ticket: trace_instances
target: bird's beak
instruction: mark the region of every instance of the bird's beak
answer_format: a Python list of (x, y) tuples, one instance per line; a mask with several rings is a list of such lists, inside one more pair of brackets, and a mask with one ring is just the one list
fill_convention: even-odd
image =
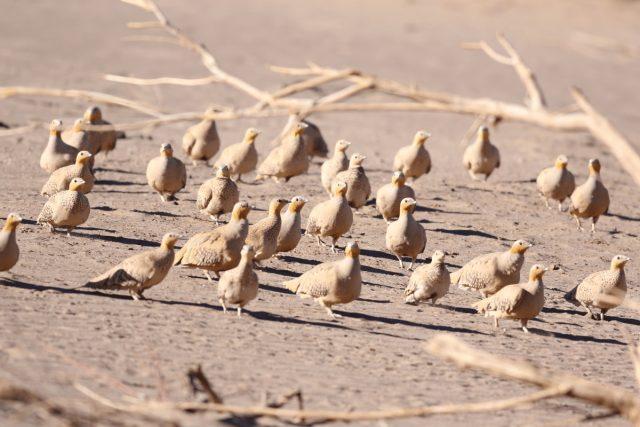
[(528, 243), (528, 246), (526, 247), (530, 248), (534, 246), (532, 243)]

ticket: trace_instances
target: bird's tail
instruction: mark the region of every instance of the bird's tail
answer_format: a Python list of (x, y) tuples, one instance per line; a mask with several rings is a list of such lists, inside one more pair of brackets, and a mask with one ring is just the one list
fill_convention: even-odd
[(460, 269), (450, 274), (450, 280), (451, 284), (456, 285), (458, 285), (461, 277), (461, 273), (462, 269)]
[(176, 253), (173, 264), (174, 266), (179, 265), (182, 263), (182, 260), (186, 252), (186, 245), (185, 245)]
[(300, 281), (295, 279), (283, 283), (285, 287), (289, 290), (294, 293), (297, 293), (298, 290), (300, 285)]
[(492, 306), (493, 301), (491, 297), (489, 297), (481, 300), (472, 304), (472, 306), (477, 312), (482, 314), (495, 309)]
[(411, 293), (407, 295), (404, 302), (406, 303), (404, 304), (413, 304), (411, 305), (417, 304), (417, 301), (413, 293)]
[(565, 292), (564, 299), (572, 304), (578, 306), (580, 305), (576, 297), (577, 290), (579, 285), (576, 285), (576, 286), (566, 293)]

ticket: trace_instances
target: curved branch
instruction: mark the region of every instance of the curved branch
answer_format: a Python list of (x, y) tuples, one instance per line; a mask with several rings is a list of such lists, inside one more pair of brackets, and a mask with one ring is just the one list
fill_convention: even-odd
[(142, 86), (161, 85), (199, 86), (219, 82), (220, 80), (213, 75), (201, 78), (181, 78), (169, 77), (147, 78), (139, 78), (110, 74), (105, 74), (104, 79), (108, 81)]

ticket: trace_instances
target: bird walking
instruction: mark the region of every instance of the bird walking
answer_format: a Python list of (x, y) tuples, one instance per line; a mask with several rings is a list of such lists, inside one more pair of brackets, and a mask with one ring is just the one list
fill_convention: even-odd
[(254, 128), (249, 128), (246, 132), (243, 141), (239, 143), (230, 145), (224, 149), (214, 165), (219, 168), (225, 165), (229, 168), (229, 173), (237, 176), (236, 180), (242, 183), (242, 175), (252, 172), (256, 167), (258, 160), (258, 154), (255, 145), (255, 141), (260, 131)]
[(564, 154), (557, 157), (553, 167), (543, 169), (538, 176), (536, 182), (538, 191), (545, 202), (547, 208), (551, 208), (549, 204), (549, 199), (557, 201), (559, 211), (562, 211), (562, 205), (565, 199), (570, 197), (575, 188), (575, 180), (574, 175), (567, 169), (568, 159)]
[(276, 183), (283, 179), (286, 183), (292, 177), (306, 173), (309, 165), (309, 159), (306, 151), (306, 147), (302, 137), (303, 131), (307, 128), (306, 124), (300, 122), (294, 126), (292, 135), (284, 139), (283, 142), (272, 150), (258, 167), (256, 180), (260, 181), (269, 177), (273, 178)]
[(90, 214), (90, 205), (88, 199), (80, 189), (86, 184), (82, 178), (73, 178), (69, 185), (69, 189), (53, 194), (47, 201), (41, 211), (37, 219), (37, 223), (42, 225), (47, 224), (51, 233), (55, 232), (55, 228), (66, 228), (67, 232), (67, 236), (70, 236), (73, 229), (78, 226), (86, 222)]
[(491, 143), (489, 139), (489, 129), (485, 126), (481, 126), (478, 131), (477, 137), (475, 142), (471, 144), (465, 149), (463, 157), (463, 163), (469, 174), (473, 180), (481, 180), (479, 175), (483, 175), (485, 182), (496, 168), (500, 168), (500, 154), (498, 148)]
[(362, 164), (367, 157), (359, 153), (355, 153), (351, 157), (348, 168), (344, 171), (338, 173), (332, 182), (343, 182), (347, 184), (347, 189), (346, 198), (350, 206), (355, 209), (358, 209), (365, 205), (371, 194), (371, 186), (368, 178)]
[(247, 202), (239, 202), (235, 204), (229, 222), (210, 231), (202, 232), (192, 236), (178, 252), (175, 258), (174, 265), (180, 265), (190, 268), (195, 268), (203, 270), (208, 280), (213, 281), (209, 272), (213, 272), (218, 277), (220, 271), (225, 271), (235, 267), (240, 262), (240, 253), (248, 233), (249, 225), (247, 218), (250, 208)]
[(219, 149), (220, 145), (220, 139), (217, 130), (215, 120), (208, 117), (218, 111), (214, 108), (208, 108), (205, 113), (205, 118), (199, 123), (188, 128), (183, 137), (182, 142), (182, 147), (187, 156), (192, 160), (194, 167), (200, 162), (207, 163), (211, 158), (215, 156)]
[(89, 130), (87, 132), (90, 143), (90, 145), (94, 151), (89, 151), (94, 155), (101, 151), (106, 157), (109, 152), (114, 150), (117, 142), (118, 134), (110, 122), (103, 119), (102, 112), (98, 106), (92, 106), (87, 109), (84, 114), (84, 118), (85, 122), (91, 125), (105, 127), (108, 129), (99, 131)]
[(202, 212), (207, 215), (218, 224), (221, 215), (231, 212), (234, 206), (239, 200), (239, 191), (236, 183), (230, 177), (230, 172), (228, 167), (224, 164), (219, 167), (215, 177), (204, 182), (200, 187), (197, 194), (196, 207)]
[(249, 227), (246, 243), (252, 245), (255, 251), (254, 260), (257, 263), (270, 258), (276, 253), (278, 237), (281, 227), (281, 210), (289, 201), (285, 199), (272, 199), (269, 205), (268, 213), (267, 217), (260, 220)]
[(491, 253), (479, 256), (466, 263), (462, 268), (451, 274), (452, 284), (457, 284), (462, 288), (473, 289), (479, 291), (483, 298), (494, 294), (507, 285), (520, 283), (520, 273), (524, 260), (525, 252), (534, 245), (524, 240), (516, 240), (507, 251)]
[(408, 270), (411, 270), (417, 258), (424, 250), (426, 246), (426, 234), (423, 226), (414, 219), (413, 213), (417, 204), (415, 200), (411, 198), (404, 198), (400, 204), (400, 213), (398, 219), (388, 225), (386, 233), (386, 245), (387, 249), (395, 254), (398, 259), (401, 268), (404, 268), (402, 257), (411, 257), (411, 262)]
[(64, 142), (61, 137), (62, 129), (62, 122), (59, 120), (52, 120), (49, 127), (49, 138), (47, 144), (40, 157), (40, 167), (46, 172), (51, 173), (63, 167), (74, 164), (78, 153), (78, 149)]
[(445, 254), (443, 250), (437, 250), (433, 253), (430, 264), (419, 266), (411, 275), (408, 284), (404, 292), (406, 304), (414, 304), (425, 301), (431, 301), (432, 305), (436, 304), (437, 300), (443, 297), (448, 293), (450, 285), (450, 275), (444, 262)]
[(331, 248), (332, 252), (336, 253), (336, 244), (339, 238), (350, 230), (353, 222), (353, 213), (345, 196), (347, 191), (347, 185), (343, 182), (335, 182), (333, 185), (334, 195), (328, 200), (320, 203), (313, 208), (310, 212), (306, 228), (306, 234), (317, 237), (316, 238), (319, 247), (324, 244), (320, 237), (331, 237), (332, 241)]
[(287, 208), (281, 215), (281, 226), (277, 241), (277, 246), (276, 248), (277, 254), (292, 251), (296, 248), (302, 236), (301, 224), (302, 224), (301, 212), (307, 201), (303, 196), (294, 196), (291, 200)]
[(342, 317), (331, 310), (333, 306), (339, 304), (346, 304), (355, 300), (360, 296), (362, 283), (361, 274), (361, 268), (359, 258), (360, 250), (357, 242), (349, 242), (345, 249), (345, 257), (339, 261), (327, 262), (317, 265), (297, 278), (283, 283), (286, 288), (303, 298), (314, 298), (326, 311), (329, 316), (335, 319)]
[(351, 143), (345, 140), (340, 140), (336, 142), (333, 156), (329, 159), (323, 162), (321, 169), (321, 182), (326, 191), (331, 195), (331, 185), (336, 175), (341, 172), (347, 169), (349, 165), (349, 160), (345, 152), (351, 144)]
[(529, 333), (527, 326), (528, 321), (536, 317), (541, 311), (544, 305), (545, 300), (544, 293), (543, 275), (548, 269), (540, 265), (536, 264), (530, 270), (528, 283), (524, 283), (508, 285), (502, 288), (495, 294), (473, 304), (478, 313), (485, 314), (485, 317), (494, 317), (494, 325), (497, 329), (499, 325), (499, 319), (503, 318), (506, 319), (519, 320), (523, 331)]
[(62, 167), (53, 172), (41, 189), (41, 195), (49, 197), (61, 191), (67, 190), (71, 181), (75, 178), (82, 178), (84, 185), (78, 189), (85, 194), (91, 193), (95, 182), (95, 178), (90, 168), (90, 161), (92, 154), (87, 151), (81, 151), (76, 155), (76, 160), (74, 164)]
[(127, 290), (134, 300), (144, 300), (143, 292), (161, 283), (167, 276), (174, 262), (174, 246), (180, 236), (174, 233), (167, 233), (163, 237), (160, 247), (142, 252), (129, 257), (103, 274), (93, 278), (81, 287), (93, 289), (116, 290)]
[(431, 135), (424, 130), (420, 130), (415, 135), (411, 145), (400, 148), (396, 154), (394, 159), (393, 166), (394, 170), (403, 172), (406, 177), (415, 180), (421, 176), (429, 173), (432, 165), (430, 156), (424, 145)]
[(600, 271), (590, 274), (584, 280), (565, 295), (565, 299), (575, 305), (584, 307), (587, 312), (584, 317), (590, 317), (594, 319), (598, 319), (597, 315), (591, 310), (598, 307), (601, 311), (599, 318), (602, 322), (608, 311), (621, 305), (626, 295), (627, 289), (626, 278), (624, 268), (630, 258), (623, 255), (615, 255), (612, 259), (608, 270)]
[(237, 305), (237, 316), (241, 317), (242, 308), (251, 301), (257, 297), (259, 286), (257, 273), (253, 269), (253, 259), (255, 254), (251, 245), (244, 245), (241, 251), (241, 258), (238, 265), (232, 269), (225, 271), (220, 278), (217, 291), (219, 301), (225, 313), (227, 310), (227, 304)]
[(176, 200), (175, 194), (185, 188), (187, 179), (186, 168), (184, 164), (180, 159), (173, 157), (173, 147), (169, 144), (162, 144), (160, 152), (160, 156), (151, 159), (147, 165), (146, 174), (148, 185), (159, 194), (160, 198), (164, 202)]
[(391, 220), (398, 217), (400, 213), (400, 204), (403, 199), (408, 198), (415, 199), (415, 193), (412, 187), (405, 184), (406, 180), (404, 173), (401, 171), (397, 171), (393, 173), (390, 183), (386, 184), (379, 189), (376, 194), (376, 207), (386, 222), (391, 224)]
[(22, 223), (22, 219), (17, 213), (10, 213), (7, 217), (3, 226), (0, 232), (0, 272), (8, 271), (15, 266), (19, 259), (20, 252), (16, 237), (16, 230), (18, 225)]
[(601, 166), (598, 159), (591, 159), (588, 166), (589, 172), (589, 176), (583, 184), (575, 188), (571, 196), (571, 205), (569, 211), (570, 215), (575, 219), (578, 231), (583, 231), (580, 218), (592, 218), (592, 223), (591, 232), (594, 233), (596, 229), (596, 224), (600, 216), (607, 212), (610, 204), (609, 192), (603, 183), (600, 174)]

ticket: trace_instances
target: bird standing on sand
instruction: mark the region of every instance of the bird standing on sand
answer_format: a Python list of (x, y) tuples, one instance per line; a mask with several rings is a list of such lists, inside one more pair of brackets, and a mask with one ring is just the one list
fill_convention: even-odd
[(485, 126), (481, 126), (478, 131), (476, 141), (467, 147), (464, 152), (463, 159), (464, 166), (473, 180), (478, 180), (482, 179), (477, 175), (484, 175), (485, 182), (495, 169), (500, 167), (500, 154), (498, 148), (491, 143), (489, 139), (489, 129)]
[(86, 123), (97, 126), (104, 126), (109, 128), (108, 130), (98, 131), (88, 130), (87, 133), (90, 143), (91, 148), (96, 150), (90, 152), (95, 155), (99, 152), (103, 152), (105, 156), (111, 151), (115, 149), (117, 140), (117, 132), (110, 122), (103, 120), (102, 112), (98, 106), (92, 106), (86, 110), (83, 117)]
[(599, 217), (608, 211), (610, 201), (609, 192), (602, 182), (600, 175), (601, 166), (598, 159), (591, 159), (589, 162), (589, 176), (583, 184), (575, 188), (571, 196), (571, 203), (569, 211), (570, 215), (574, 217), (578, 230), (583, 231), (580, 220), (582, 218), (592, 218), (592, 222), (591, 233), (595, 232), (595, 227)]
[(424, 228), (412, 217), (417, 203), (413, 198), (404, 198), (400, 204), (400, 213), (398, 219), (388, 225), (386, 233), (386, 246), (388, 250), (394, 253), (397, 257), (401, 268), (404, 268), (402, 256), (411, 257), (410, 271), (412, 269), (416, 259), (424, 250), (426, 246), (426, 234)]
[(281, 178), (286, 182), (292, 177), (306, 173), (309, 165), (309, 159), (306, 151), (306, 147), (302, 138), (302, 134), (307, 125), (301, 122), (294, 126), (292, 135), (284, 139), (283, 142), (272, 150), (258, 167), (256, 180), (263, 180), (269, 177), (273, 178), (277, 183)]
[(493, 295), (473, 304), (478, 313), (485, 314), (485, 317), (494, 316), (494, 327), (499, 327), (498, 319), (502, 318), (515, 320), (519, 320), (523, 331), (528, 334), (527, 323), (538, 315), (542, 309), (545, 301), (544, 292), (544, 285), (542, 279), (544, 274), (548, 269), (536, 264), (531, 269), (529, 275), (529, 279), (527, 283), (514, 284), (506, 286)]
[(187, 178), (186, 169), (184, 164), (180, 159), (173, 157), (173, 150), (171, 144), (162, 144), (160, 152), (160, 156), (151, 159), (147, 165), (146, 174), (148, 185), (160, 195), (162, 201), (164, 202), (176, 199), (174, 195), (185, 187)]
[(278, 236), (281, 228), (281, 210), (289, 201), (285, 199), (272, 199), (269, 205), (268, 213), (267, 217), (260, 220), (249, 227), (246, 243), (252, 245), (255, 251), (254, 260), (257, 262), (268, 259), (276, 253)]
[(18, 225), (22, 222), (22, 218), (17, 213), (10, 213), (7, 218), (0, 232), (0, 272), (8, 271), (15, 266), (18, 261), (20, 253), (16, 238), (16, 230)]
[(71, 181), (75, 178), (82, 178), (84, 185), (78, 189), (85, 194), (90, 193), (95, 183), (95, 178), (90, 169), (90, 161), (92, 154), (87, 151), (81, 151), (77, 154), (75, 163), (58, 169), (51, 174), (47, 181), (43, 186), (41, 190), (41, 195), (46, 196), (51, 196), (58, 192), (67, 190)]
[(612, 258), (609, 270), (599, 271), (591, 274), (565, 295), (565, 299), (575, 305), (584, 307), (587, 311), (585, 317), (598, 318), (591, 310), (598, 307), (601, 311), (599, 319), (604, 320), (605, 314), (611, 309), (617, 307), (622, 304), (626, 295), (627, 287), (624, 266), (630, 261), (629, 257), (622, 255), (617, 255)]
[(280, 231), (278, 235), (276, 252), (279, 253), (288, 252), (294, 250), (297, 246), (302, 236), (301, 227), (302, 218), (301, 217), (301, 211), (307, 201), (303, 196), (294, 196), (291, 200), (286, 210), (281, 215), (281, 224)]
[(310, 212), (306, 228), (306, 234), (315, 236), (319, 247), (323, 244), (321, 237), (332, 237), (331, 249), (336, 254), (336, 246), (337, 241), (341, 236), (349, 231), (353, 222), (353, 213), (346, 199), (347, 185), (343, 182), (335, 182), (333, 185), (334, 195), (328, 200), (320, 203), (313, 208)]
[(395, 156), (393, 166), (394, 170), (402, 171), (406, 177), (415, 180), (424, 174), (428, 174), (431, 169), (431, 159), (429, 154), (424, 145), (431, 135), (422, 129), (415, 134), (412, 144), (399, 149)]
[(54, 233), (56, 227), (67, 229), (67, 235), (70, 236), (73, 229), (87, 221), (90, 213), (90, 205), (87, 198), (80, 189), (85, 185), (85, 181), (81, 178), (73, 178), (69, 185), (69, 189), (54, 194), (48, 199), (38, 217), (37, 224), (48, 224), (50, 231)]
[(213, 280), (208, 272), (212, 271), (218, 277), (220, 272), (236, 267), (240, 259), (240, 253), (248, 233), (249, 225), (247, 218), (250, 208), (247, 202), (237, 202), (234, 208), (229, 222), (210, 231), (202, 232), (192, 236), (178, 252), (173, 265), (181, 265), (191, 268), (197, 268), (204, 271), (209, 281)]
[(520, 273), (524, 260), (525, 252), (533, 245), (523, 240), (516, 240), (507, 251), (487, 254), (479, 256), (466, 263), (462, 268), (451, 274), (452, 284), (457, 284), (462, 288), (473, 289), (479, 291), (483, 298), (494, 294), (507, 285), (520, 283)]
[(163, 238), (160, 247), (133, 255), (106, 272), (92, 279), (81, 287), (96, 289), (110, 289), (127, 290), (134, 300), (144, 300), (143, 292), (163, 281), (172, 267), (174, 259), (174, 246), (179, 237), (176, 233), (166, 233)]
[(432, 256), (430, 264), (420, 266), (414, 271), (410, 277), (408, 285), (404, 291), (405, 299), (405, 303), (410, 304), (431, 300), (432, 305), (436, 304), (437, 300), (443, 297), (448, 293), (450, 285), (450, 275), (444, 262), (445, 254), (442, 250), (435, 250)]
[(88, 151), (93, 154), (99, 149), (99, 144), (94, 140), (90, 140), (88, 132), (83, 128), (87, 123), (83, 118), (75, 120), (73, 127), (66, 131), (62, 132), (61, 137), (65, 143), (76, 148), (80, 151)]
[(326, 191), (331, 195), (331, 185), (335, 177), (338, 173), (347, 169), (349, 164), (349, 160), (346, 155), (346, 151), (351, 144), (351, 143), (345, 140), (340, 140), (335, 143), (334, 153), (332, 157), (324, 162), (321, 167), (321, 182)]
[(397, 171), (393, 173), (390, 183), (386, 184), (379, 189), (376, 194), (376, 208), (381, 214), (386, 223), (390, 223), (393, 218), (398, 218), (400, 211), (400, 204), (403, 199), (408, 198), (415, 199), (415, 193), (412, 187), (405, 185), (405, 174), (401, 171)]
[(334, 182), (343, 182), (347, 184), (347, 189), (346, 198), (350, 206), (355, 209), (358, 209), (365, 205), (371, 194), (371, 186), (362, 164), (367, 157), (359, 153), (356, 153), (351, 156), (348, 169), (337, 174), (333, 181)]
[(550, 208), (549, 199), (558, 201), (558, 209), (562, 212), (562, 204), (565, 199), (570, 197), (575, 188), (575, 180), (574, 175), (567, 169), (568, 159), (564, 154), (557, 157), (554, 167), (544, 168), (538, 176), (536, 182), (538, 191), (544, 200), (547, 208)]
[(52, 120), (49, 127), (49, 138), (47, 144), (40, 157), (40, 167), (47, 172), (51, 173), (65, 166), (73, 165), (76, 159), (78, 153), (78, 149), (65, 143), (61, 138), (62, 126), (62, 122), (59, 120)]
[[(218, 151), (220, 146), (220, 139), (217, 130), (215, 120), (205, 117), (201, 122), (188, 128), (182, 140), (182, 147), (185, 152), (192, 160), (194, 166), (201, 162), (207, 163)], [(214, 108), (210, 108), (205, 111), (205, 116), (212, 115), (218, 111)]]
[(199, 210), (208, 215), (218, 225), (220, 215), (231, 212), (234, 206), (239, 200), (239, 191), (236, 183), (231, 180), (229, 170), (227, 166), (223, 164), (218, 170), (215, 177), (204, 182), (200, 187), (197, 194), (196, 206)]
[(359, 257), (360, 251), (357, 242), (349, 242), (345, 249), (345, 258), (337, 261), (323, 263), (315, 266), (297, 278), (283, 283), (286, 288), (303, 298), (314, 298), (327, 312), (333, 318), (342, 317), (332, 311), (332, 306), (339, 304), (347, 304), (357, 299), (360, 295), (362, 283)]
[(258, 154), (255, 145), (255, 140), (260, 133), (260, 131), (254, 128), (249, 128), (246, 132), (243, 141), (239, 143), (230, 145), (224, 149), (215, 164), (216, 168), (226, 164), (231, 175), (237, 175), (237, 181), (242, 182), (241, 175), (254, 171), (258, 161)]
[(317, 125), (305, 120), (301, 122), (307, 125), (302, 134), (302, 139), (305, 145), (307, 155), (311, 158), (316, 157), (326, 158), (329, 152), (328, 147)]
[(227, 312), (227, 304), (232, 304), (237, 305), (237, 316), (240, 317), (242, 308), (252, 300), (256, 298), (259, 289), (259, 285), (257, 273), (253, 269), (253, 259), (255, 254), (251, 245), (244, 245), (241, 251), (241, 258), (239, 264), (234, 268), (227, 271), (222, 274), (218, 284), (217, 294), (224, 311)]

